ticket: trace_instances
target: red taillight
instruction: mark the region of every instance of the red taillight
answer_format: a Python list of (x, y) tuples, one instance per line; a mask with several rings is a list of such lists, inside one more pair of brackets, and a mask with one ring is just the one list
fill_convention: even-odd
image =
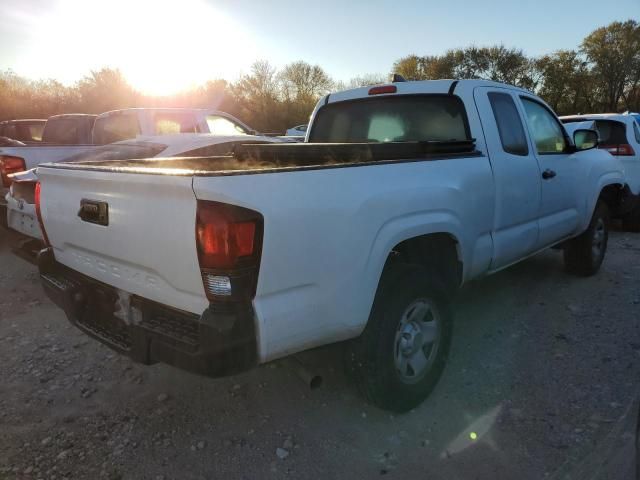
[(383, 94), (396, 93), (398, 88), (394, 85), (384, 85), (382, 86), (378, 86), (370, 88), (368, 92), (369, 95), (376, 95)]
[(209, 300), (233, 300), (253, 298), (257, 284), (257, 276), (260, 259), (263, 227), (263, 219), (259, 213), (244, 208), (217, 202), (199, 200), (197, 204), (196, 225), (196, 243), (200, 268), (202, 273), (205, 291)]
[(36, 214), (42, 233), (44, 242), (46, 246), (50, 246), (50, 244), (44, 225), (41, 212), (41, 186), (40, 182), (36, 182), (35, 187), (34, 195)]
[(11, 179), (7, 176), (14, 173), (22, 172), (26, 170), (26, 166), (24, 158), (14, 156), (0, 155), (0, 177), (2, 181), (3, 186), (8, 188), (11, 184)]
[(631, 145), (627, 144), (617, 144), (615, 145), (599, 145), (599, 148), (607, 150), (611, 154), (615, 156), (631, 156), (636, 155)]

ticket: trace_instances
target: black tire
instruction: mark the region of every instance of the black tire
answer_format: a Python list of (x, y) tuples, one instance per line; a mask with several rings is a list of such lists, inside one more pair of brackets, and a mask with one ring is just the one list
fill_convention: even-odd
[(587, 230), (577, 237), (568, 242), (564, 250), (564, 260), (566, 270), (570, 273), (581, 276), (590, 276), (597, 273), (605, 257), (608, 240), (609, 224), (609, 211), (606, 204), (599, 201), (596, 206), (591, 221)]
[[(405, 412), (421, 404), (435, 387), (442, 373), (448, 356), (452, 332), (452, 315), (447, 293), (440, 283), (423, 267), (401, 263), (392, 263), (386, 267), (378, 288), (367, 326), (361, 336), (351, 341), (346, 348), (345, 365), (347, 372), (367, 400), (380, 408), (396, 412)], [(411, 318), (411, 308), (427, 312), (422, 320), (429, 317), (437, 327), (433, 330), (436, 341), (432, 344), (421, 346), (424, 332), (418, 329), (414, 330), (416, 334), (412, 343), (415, 356), (421, 351), (427, 360), (422, 375), (412, 375), (411, 360), (403, 360), (412, 348), (406, 344), (401, 349), (401, 342), (406, 341), (406, 334), (399, 330), (403, 319)], [(404, 368), (405, 375), (401, 374), (396, 362), (396, 354)], [(403, 328), (408, 328), (416, 322), (406, 322)]]

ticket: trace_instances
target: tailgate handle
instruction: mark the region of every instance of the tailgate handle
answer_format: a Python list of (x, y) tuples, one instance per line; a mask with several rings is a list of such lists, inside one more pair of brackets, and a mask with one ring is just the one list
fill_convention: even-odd
[(107, 226), (108, 224), (108, 203), (104, 202), (85, 199), (82, 199), (80, 203), (80, 208), (78, 212), (78, 215), (83, 221), (100, 225)]

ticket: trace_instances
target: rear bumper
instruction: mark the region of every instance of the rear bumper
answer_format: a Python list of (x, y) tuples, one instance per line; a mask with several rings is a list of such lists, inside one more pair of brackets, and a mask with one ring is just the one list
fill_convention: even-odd
[(211, 305), (199, 316), (172, 308), (132, 295), (123, 294), (112, 287), (85, 276), (56, 262), (52, 250), (48, 248), (41, 251), (38, 256), (38, 264), (42, 285), (49, 298), (65, 312), (69, 321), (85, 333), (111, 348), (141, 363), (148, 364), (162, 362), (190, 372), (213, 377), (235, 374), (249, 369), (257, 364), (254, 312), (250, 304)]

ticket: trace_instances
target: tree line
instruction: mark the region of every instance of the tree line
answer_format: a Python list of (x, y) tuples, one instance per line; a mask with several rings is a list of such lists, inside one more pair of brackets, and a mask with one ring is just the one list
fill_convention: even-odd
[[(327, 93), (341, 89), (383, 83), (389, 76), (381, 74), (362, 75), (347, 82), (337, 82), (320, 66), (298, 60), (278, 69), (265, 60), (253, 64), (249, 72), (232, 82), (221, 79), (210, 80), (199, 86), (171, 96), (148, 96), (134, 89), (119, 70), (106, 68), (92, 72), (73, 85), (67, 86), (53, 79), (34, 81), (25, 79), (11, 71), (0, 72), (0, 120), (16, 118), (42, 118), (61, 113), (98, 113), (119, 108), (160, 106), (214, 108), (234, 114), (258, 131), (281, 132), (291, 126), (306, 123), (317, 100)], [(520, 49), (500, 45), (485, 47), (472, 46), (450, 50), (441, 55), (411, 55), (398, 59), (391, 69), (409, 80), (450, 78), (465, 79), (480, 78), (513, 84), (535, 92), (547, 101), (559, 114), (631, 111), (640, 111), (640, 24), (632, 19), (624, 22), (614, 22), (591, 32), (575, 50), (560, 50), (538, 57), (529, 57)]]

